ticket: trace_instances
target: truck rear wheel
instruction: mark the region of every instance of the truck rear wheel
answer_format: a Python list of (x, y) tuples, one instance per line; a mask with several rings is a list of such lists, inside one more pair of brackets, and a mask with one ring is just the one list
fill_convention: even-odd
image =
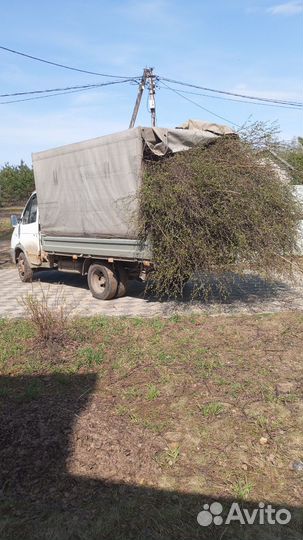
[(20, 279), (23, 282), (31, 282), (33, 277), (33, 271), (29, 265), (29, 264), (23, 252), (21, 252), (18, 257), (17, 262), (17, 267)]
[(88, 271), (88, 282), (89, 288), (93, 296), (94, 297), (101, 300), (109, 300), (113, 298), (116, 294), (118, 287), (118, 281), (116, 276), (113, 270), (110, 265), (104, 264), (91, 264)]
[(118, 273), (118, 286), (116, 294), (116, 298), (119, 298), (125, 296), (127, 290), (128, 276), (127, 271), (121, 266), (119, 266)]

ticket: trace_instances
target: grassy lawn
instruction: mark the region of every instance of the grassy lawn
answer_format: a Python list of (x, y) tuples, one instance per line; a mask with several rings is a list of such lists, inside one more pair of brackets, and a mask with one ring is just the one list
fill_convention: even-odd
[[(234, 317), (176, 316), (169, 319), (113, 318), (101, 317), (72, 320), (63, 343), (40, 344), (29, 321), (0, 320), (0, 440), (2, 497), (1, 540), (34, 539), (167, 539), (302, 539), (302, 471), (293, 469), (293, 463), (303, 461), (302, 343), (303, 315), (290, 313)], [(204, 503), (220, 501), (227, 512), (232, 500), (247, 508), (258, 508), (259, 501), (291, 509), (292, 519), (288, 525), (243, 526), (239, 525), (200, 527), (196, 518)]]

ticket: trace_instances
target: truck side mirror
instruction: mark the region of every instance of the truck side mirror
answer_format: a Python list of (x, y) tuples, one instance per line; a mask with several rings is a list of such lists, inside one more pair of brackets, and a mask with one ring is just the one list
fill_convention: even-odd
[(11, 215), (11, 223), (12, 227), (16, 227), (18, 225), (19, 221), (18, 217), (15, 215)]

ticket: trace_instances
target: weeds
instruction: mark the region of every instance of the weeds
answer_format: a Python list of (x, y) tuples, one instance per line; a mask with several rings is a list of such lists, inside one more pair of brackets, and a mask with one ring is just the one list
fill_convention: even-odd
[(135, 399), (139, 397), (140, 395), (140, 391), (138, 388), (134, 387), (131, 387), (127, 389), (123, 392), (125, 398), (128, 399)]
[(263, 415), (258, 415), (256, 418), (256, 422), (257, 426), (261, 428), (262, 430), (267, 429), (268, 429), (269, 423), (269, 421), (267, 417)]
[(163, 467), (167, 466), (171, 467), (175, 465), (177, 462), (180, 456), (180, 447), (176, 445), (176, 446), (169, 448), (165, 451), (155, 456), (155, 460), (158, 464), (159, 466)]
[(100, 346), (96, 348), (90, 347), (86, 347), (80, 348), (77, 352), (77, 358), (79, 359), (78, 366), (79, 367), (85, 366), (87, 367), (91, 367), (94, 365), (101, 365), (104, 359), (104, 349), (102, 345), (100, 345)]
[(179, 458), (180, 454), (180, 448), (181, 447), (177, 446), (174, 448), (169, 449), (166, 453), (166, 460), (168, 464), (168, 465), (172, 466), (176, 464), (176, 463)]
[(233, 486), (232, 490), (235, 497), (241, 500), (246, 500), (248, 497), (252, 492), (254, 486), (252, 482), (249, 482), (246, 478), (244, 479), (238, 479)]
[(142, 424), (144, 428), (149, 430), (154, 433), (159, 435), (160, 434), (166, 429), (167, 425), (167, 421), (153, 422), (155, 421), (148, 420), (144, 420)]
[(32, 293), (27, 295), (22, 298), (22, 303), (31, 322), (36, 331), (38, 339), (46, 344), (55, 343), (63, 343), (66, 337), (69, 318), (69, 311), (66, 305), (63, 294), (63, 289), (58, 287), (52, 301), (51, 302), (50, 287), (46, 291), (40, 284), (40, 297), (37, 296)]
[(115, 411), (118, 416), (125, 416), (129, 415), (129, 408), (124, 405), (121, 404), (116, 407)]
[(211, 403), (199, 406), (198, 407), (203, 416), (208, 417), (213, 416), (217, 416), (222, 413), (224, 409), (223, 405), (217, 402), (213, 402)]
[(221, 365), (221, 362), (216, 358), (206, 358), (200, 357), (195, 362), (196, 366), (201, 373), (202, 374), (207, 378), (212, 374), (214, 370), (218, 369)]
[(160, 392), (154, 384), (150, 384), (148, 387), (147, 395), (146, 396), (149, 401), (151, 401), (159, 397), (160, 393)]

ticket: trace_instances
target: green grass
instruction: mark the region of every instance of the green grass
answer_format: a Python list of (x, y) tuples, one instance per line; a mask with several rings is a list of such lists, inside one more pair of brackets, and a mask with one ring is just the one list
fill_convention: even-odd
[(139, 389), (136, 387), (131, 387), (129, 388), (128, 388), (124, 391), (124, 395), (126, 399), (130, 400), (138, 398), (140, 395), (141, 394), (140, 389)]
[(247, 500), (248, 498), (252, 493), (254, 485), (246, 479), (238, 479), (234, 484), (232, 490), (234, 496), (241, 500)]
[(149, 430), (154, 433), (159, 435), (160, 434), (167, 428), (168, 424), (168, 422), (166, 421), (157, 421), (147, 420), (147, 419), (142, 421), (142, 425), (144, 428)]
[(77, 352), (78, 363), (78, 367), (86, 367), (90, 368), (94, 366), (97, 366), (102, 364), (104, 360), (104, 350), (102, 345), (99, 345), (96, 349), (92, 347), (86, 347), (80, 348)]
[[(215, 357), (206, 358), (200, 357), (195, 362), (200, 374), (206, 378), (210, 377), (213, 373), (214, 371), (218, 369), (221, 365), (220, 361)], [(199, 350), (197, 354), (200, 354)]]
[(217, 402), (213, 402), (203, 405), (199, 405), (199, 409), (203, 416), (207, 417), (216, 416), (220, 415), (224, 410), (224, 406), (221, 404)]
[(146, 396), (149, 401), (155, 400), (156, 398), (160, 396), (160, 391), (154, 384), (150, 384), (148, 387), (147, 393)]
[(175, 359), (173, 355), (169, 354), (166, 353), (168, 352), (160, 351), (157, 356), (158, 361), (162, 364), (169, 364), (173, 362), (174, 362)]
[(267, 429), (269, 425), (269, 421), (267, 417), (263, 415), (258, 415), (256, 418), (256, 423), (262, 430)]

